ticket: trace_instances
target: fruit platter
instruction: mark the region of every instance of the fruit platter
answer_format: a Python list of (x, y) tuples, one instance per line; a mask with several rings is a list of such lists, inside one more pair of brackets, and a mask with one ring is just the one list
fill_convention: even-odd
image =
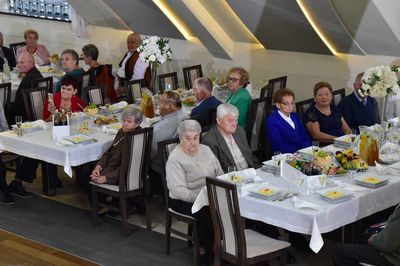
[(352, 149), (347, 149), (343, 151), (337, 151), (335, 155), (336, 159), (342, 168), (346, 169), (355, 168), (359, 171), (365, 171), (368, 169), (368, 165), (363, 159), (362, 160), (358, 154), (354, 153)]
[(342, 167), (336, 160), (333, 154), (326, 152), (322, 150), (317, 150), (319, 151), (314, 152), (314, 160), (306, 160), (301, 156), (295, 156), (289, 161), (287, 163), (299, 171), (308, 176), (311, 176), (325, 174), (329, 176), (339, 175), (343, 175), (347, 174), (347, 170)]

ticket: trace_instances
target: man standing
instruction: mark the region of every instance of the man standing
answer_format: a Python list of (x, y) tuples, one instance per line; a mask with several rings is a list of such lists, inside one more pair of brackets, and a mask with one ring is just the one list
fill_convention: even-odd
[(191, 117), (199, 117), (198, 121), (199, 121), (202, 127), (212, 123), (214, 121), (209, 121), (208, 113), (210, 109), (215, 109), (222, 103), (212, 95), (212, 89), (213, 89), (211, 80), (207, 78), (202, 77), (195, 80), (193, 86), (193, 92), (197, 102), (198, 102), (198, 106), (194, 108), (191, 113)]
[(20, 84), (16, 92), (14, 106), (13, 104), (12, 112), (13, 116), (10, 119), (14, 120), (16, 115), (20, 115), (23, 116), (23, 120), (27, 119), (26, 111), (24, 105), (23, 95), (23, 91), (32, 87), (32, 81), (37, 79), (44, 78), (35, 66), (34, 58), (31, 53), (25, 52), (20, 55), (18, 63), (20, 73), (25, 74), (25, 75)]
[(11, 49), (8, 48), (3, 46), (3, 35), (1, 31), (0, 34), (0, 71), (3, 71), (3, 67), (6, 58), (8, 65), (9, 65), (11, 70), (16, 66), (15, 56), (14, 55)]
[(356, 78), (353, 84), (354, 89), (353, 93), (347, 96), (339, 103), (338, 108), (342, 115), (345, 120), (351, 129), (356, 129), (358, 133), (358, 127), (361, 125), (370, 126), (380, 122), (377, 102), (375, 99), (370, 97), (371, 96), (362, 97), (358, 92), (362, 85), (361, 79), (364, 73), (359, 73)]
[(149, 64), (139, 60), (139, 52), (136, 51), (141, 42), (141, 37), (139, 33), (131, 33), (127, 38), (127, 45), (128, 51), (123, 58), (119, 64), (119, 68), (117, 74), (120, 86), (117, 90), (117, 95), (122, 95), (126, 92), (126, 88), (125, 84), (130, 81), (142, 79), (146, 80), (145, 81), (145, 85), (150, 89), (151, 76)]

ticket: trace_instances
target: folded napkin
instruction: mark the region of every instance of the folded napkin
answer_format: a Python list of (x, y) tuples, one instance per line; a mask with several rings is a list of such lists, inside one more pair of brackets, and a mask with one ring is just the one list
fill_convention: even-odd
[(296, 196), (295, 195), (292, 199), (294, 207), (294, 208), (299, 209), (309, 209), (318, 210), (322, 210), (325, 208), (317, 204), (307, 201), (300, 199)]
[(121, 101), (117, 103), (111, 105), (110, 108), (111, 110), (115, 110), (122, 109), (128, 106), (128, 103), (125, 101)]
[(376, 162), (376, 166), (375, 169), (377, 172), (377, 173), (381, 175), (386, 174), (399, 175), (400, 173), (400, 162), (395, 163), (391, 165), (383, 165)]
[(119, 130), (111, 128), (109, 128), (105, 127), (104, 129), (103, 127), (103, 132), (110, 135), (115, 135), (117, 134)]
[(43, 129), (47, 129), (48, 127), (47, 123), (44, 120), (40, 119), (38, 120), (37, 120), (33, 122), (31, 122), (33, 127), (39, 127)]

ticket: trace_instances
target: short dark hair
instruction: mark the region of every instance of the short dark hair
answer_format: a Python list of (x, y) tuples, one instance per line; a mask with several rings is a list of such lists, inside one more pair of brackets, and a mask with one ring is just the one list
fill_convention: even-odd
[(71, 49), (67, 49), (63, 51), (61, 55), (67, 54), (71, 54), (73, 58), (76, 62), (76, 65), (80, 64), (79, 63), (79, 56), (77, 52), (75, 50)]
[(61, 86), (69, 86), (71, 85), (74, 89), (78, 89), (78, 83), (77, 79), (70, 75), (67, 75), (63, 77), (61, 81)]
[(331, 93), (332, 94), (333, 94), (333, 90), (331, 85), (327, 82), (321, 81), (317, 83), (314, 86), (314, 95), (315, 97), (318, 91), (319, 90), (324, 87), (327, 87)]
[(99, 51), (97, 47), (93, 44), (88, 44), (84, 46), (83, 45), (82, 52), (86, 57), (90, 57), (92, 60), (96, 60), (98, 59)]
[(285, 88), (281, 88), (274, 93), (273, 98), (274, 103), (280, 103), (282, 102), (282, 98), (286, 96), (292, 96), (294, 100), (295, 99), (295, 95), (293, 91), (291, 89)]

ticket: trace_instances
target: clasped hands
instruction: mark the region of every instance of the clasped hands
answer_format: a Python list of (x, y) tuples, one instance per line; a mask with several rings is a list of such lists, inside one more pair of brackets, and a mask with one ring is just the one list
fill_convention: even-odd
[(96, 165), (96, 166), (92, 172), (92, 174), (90, 176), (91, 180), (96, 183), (102, 184), (107, 182), (106, 176), (102, 175), (101, 174), (102, 167), (100, 165)]

